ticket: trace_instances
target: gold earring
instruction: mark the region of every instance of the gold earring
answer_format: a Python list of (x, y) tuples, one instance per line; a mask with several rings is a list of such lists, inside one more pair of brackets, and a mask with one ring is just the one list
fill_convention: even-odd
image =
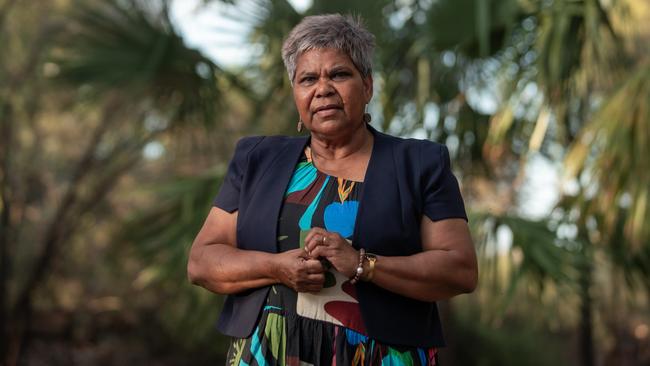
[(303, 124), (302, 120), (299, 120), (299, 121), (297, 125), (297, 131), (300, 132), (301, 132), (303, 128)]

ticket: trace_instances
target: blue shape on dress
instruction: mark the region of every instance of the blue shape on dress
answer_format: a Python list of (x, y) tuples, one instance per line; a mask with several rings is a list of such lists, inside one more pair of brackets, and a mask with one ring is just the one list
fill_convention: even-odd
[(260, 338), (258, 333), (262, 331), (260, 329), (258, 325), (255, 331), (252, 338), (250, 347), (251, 353), (259, 366), (265, 366), (268, 365), (262, 352), (262, 346), (260, 342)]
[(359, 201), (346, 201), (341, 203), (333, 202), (326, 207), (324, 213), (324, 220), (325, 226), (328, 231), (333, 231), (338, 233), (345, 238), (349, 238), (353, 235), (356, 217), (359, 205)]
[(421, 348), (419, 348), (417, 349), (421, 364), (421, 365), (425, 365), (427, 364), (427, 360), (426, 355), (423, 349)]
[(282, 308), (280, 307), (268, 305), (266, 305), (263, 310), (263, 311), (274, 310), (282, 311)]
[(317, 170), (312, 163), (304, 162), (299, 164), (297, 169), (294, 172), (290, 181), (289, 186), (285, 194), (287, 196), (292, 193), (303, 190), (315, 181), (317, 177)]
[(365, 343), (368, 341), (368, 337), (362, 334), (348, 328), (345, 329), (347, 342), (351, 345), (357, 345), (361, 343)]

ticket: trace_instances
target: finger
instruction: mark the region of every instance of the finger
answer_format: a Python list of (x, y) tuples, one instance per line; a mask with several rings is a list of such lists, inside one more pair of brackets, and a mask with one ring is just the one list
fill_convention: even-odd
[(317, 246), (315, 249), (310, 252), (310, 258), (327, 258), (331, 256), (332, 252), (332, 251), (329, 247), (321, 246)]
[(339, 233), (333, 232), (330, 236), (327, 241), (329, 246), (332, 246), (340, 248), (346, 248), (351, 247), (351, 242), (341, 236)]
[(307, 278), (310, 284), (314, 285), (318, 285), (322, 286), (323, 285), (325, 281), (325, 277), (324, 273), (320, 273), (318, 274), (309, 274)]
[(321, 247), (314, 255), (319, 257), (316, 258), (324, 258), (330, 260), (334, 260), (342, 255), (339, 253), (341, 253), (340, 249), (328, 247)]
[(305, 292), (316, 293), (321, 291), (323, 287), (324, 281), (325, 280), (321, 281), (320, 281), (304, 285), (305, 286), (300, 286), (300, 287), (302, 291), (300, 292)]
[(307, 248), (307, 251), (310, 252), (323, 243), (322, 238), (322, 236), (318, 235), (319, 236), (314, 235), (311, 239), (305, 241), (305, 248)]
[(310, 253), (315, 248), (315, 244), (311, 242), (313, 242), (314, 241), (310, 238), (306, 238), (304, 242), (304, 248), (307, 253)]
[(322, 289), (324, 287), (313, 285), (315, 286), (310, 286), (302, 288), (300, 288), (299, 290), (295, 290), (298, 292), (314, 294), (318, 294)]
[(314, 227), (309, 231), (305, 238), (305, 242), (312, 240), (313, 237), (316, 236), (320, 235), (321, 236), (326, 234), (328, 232), (324, 229), (319, 227)]
[(305, 250), (299, 249), (297, 255), (297, 256), (300, 260), (305, 261), (311, 259), (310, 252), (309, 252)]
[(322, 240), (324, 236), (321, 234), (315, 234), (305, 241), (305, 247), (308, 252), (312, 251), (317, 247), (321, 245), (323, 245), (323, 240)]
[(308, 274), (319, 274), (324, 272), (324, 269), (322, 264), (320, 260), (314, 259), (307, 259), (304, 264), (306, 268)]
[(330, 233), (325, 231), (322, 235), (315, 235), (310, 242), (311, 248), (310, 246), (310, 251), (311, 251), (316, 247), (320, 246), (324, 246), (326, 247), (333, 243), (333, 238), (330, 234)]
[(295, 283), (294, 289), (304, 292), (307, 291), (319, 290), (322, 288), (325, 281), (325, 277), (324, 274), (312, 274), (302, 278)]
[(340, 256), (348, 256), (353, 254), (356, 250), (344, 239), (336, 240), (331, 242), (328, 246), (330, 250), (329, 255)]

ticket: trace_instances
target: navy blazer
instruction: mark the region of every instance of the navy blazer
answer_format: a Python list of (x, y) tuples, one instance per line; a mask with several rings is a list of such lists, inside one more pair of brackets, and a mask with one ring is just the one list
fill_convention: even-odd
[[(467, 218), (457, 181), (451, 172), (448, 152), (445, 146), (429, 141), (398, 138), (381, 133), (368, 126), (374, 137), (374, 143), (364, 182), (352, 240), (355, 247), (383, 256), (406, 256), (421, 252), (420, 223), (423, 214), (435, 221), (447, 218)], [(277, 252), (277, 223), (287, 186), (309, 138), (299, 137), (272, 136), (268, 137), (246, 137), (239, 141), (214, 205), (230, 212), (238, 210), (237, 231), (237, 246), (242, 249), (263, 251), (273, 253)], [(370, 337), (389, 344), (423, 347), (444, 346), (444, 341), (436, 304), (408, 298), (386, 290), (371, 283), (359, 282), (356, 287), (363, 320)], [(257, 322), (269, 290), (269, 286), (227, 296), (217, 328), (224, 334), (240, 338), (250, 336)]]

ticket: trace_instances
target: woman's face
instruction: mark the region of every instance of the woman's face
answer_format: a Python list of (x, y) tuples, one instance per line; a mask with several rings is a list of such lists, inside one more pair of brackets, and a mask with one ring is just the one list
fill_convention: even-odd
[(328, 48), (310, 50), (300, 55), (297, 60), (293, 91), (294, 100), (302, 121), (311, 132), (331, 136), (341, 135), (356, 130), (363, 121), (363, 115), (365, 106), (370, 100), (372, 96), (372, 80), (370, 76), (364, 79), (347, 54), (339, 50)]

